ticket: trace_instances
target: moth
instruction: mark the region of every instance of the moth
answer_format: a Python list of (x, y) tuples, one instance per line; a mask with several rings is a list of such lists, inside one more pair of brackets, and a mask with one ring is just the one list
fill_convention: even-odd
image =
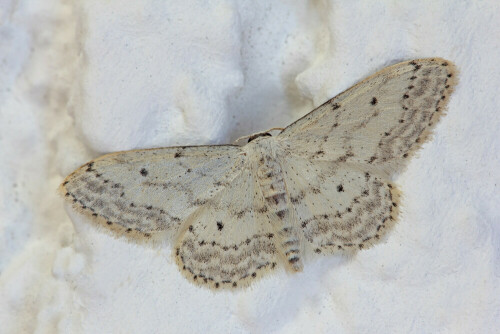
[(282, 265), (290, 272), (300, 272), (303, 268), (305, 259), (318, 255), (350, 253), (367, 248), (378, 242), (397, 221), (400, 191), (391, 180), (392, 175), (403, 170), (415, 152), (428, 138), (443, 112), (456, 81), (456, 69), (451, 62), (438, 58), (407, 61), (387, 67), (326, 102), (273, 136), (268, 131), (251, 135), (246, 145), (186, 146), (136, 150), (108, 154), (87, 163), (68, 176), (59, 188), (61, 192), (77, 211), (116, 236), (126, 236), (137, 241), (168, 241), (173, 247), (173, 255), (182, 273), (191, 281), (199, 285), (215, 289), (246, 287), (252, 282)]

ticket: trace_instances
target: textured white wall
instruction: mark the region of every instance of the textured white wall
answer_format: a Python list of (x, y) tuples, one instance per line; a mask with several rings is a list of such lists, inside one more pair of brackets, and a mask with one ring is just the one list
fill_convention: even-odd
[[(0, 333), (107, 332), (123, 333), (186, 332), (280, 333), (423, 332), (483, 333), (499, 331), (500, 320), (500, 189), (499, 91), (500, 81), (500, 6), (497, 1), (295, 1), (115, 1), (88, 0), (79, 5), (64, 0), (30, 1), (3, 0), (0, 4), (0, 325)], [(281, 271), (243, 291), (215, 293), (191, 285), (180, 275), (167, 247), (155, 249), (134, 245), (99, 232), (74, 213), (69, 219), (55, 190), (64, 176), (93, 157), (110, 151), (174, 145), (224, 143), (253, 132), (287, 124), (373, 72), (400, 60), (437, 56), (453, 60), (460, 70), (460, 81), (450, 101), (448, 113), (436, 128), (434, 139), (425, 145), (406, 171), (395, 178), (404, 192), (402, 217), (387, 241), (350, 259), (331, 257), (307, 264), (303, 273), (291, 276)]]

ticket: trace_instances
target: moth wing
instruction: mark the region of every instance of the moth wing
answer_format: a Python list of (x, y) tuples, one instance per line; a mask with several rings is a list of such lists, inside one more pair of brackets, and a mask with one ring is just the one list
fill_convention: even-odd
[(205, 203), (227, 189), (231, 182), (241, 174), (241, 167), (246, 163), (246, 159), (238, 146), (222, 145), (220, 146), (205, 146), (175, 147), (119, 152), (102, 156), (84, 165), (68, 176), (60, 187), (60, 191), (76, 210), (85, 214), (94, 222), (108, 230), (140, 240), (161, 238), (176, 239), (188, 217), (203, 209)]
[(340, 162), (369, 164), (389, 173), (402, 169), (411, 155), (426, 139), (442, 114), (446, 103), (456, 81), (456, 70), (451, 62), (438, 58), (408, 61), (391, 66), (373, 75), (328, 101), (283, 130), (278, 136), (281, 146), (290, 153), (307, 159)]
[(385, 179), (375, 174), (343, 164), (333, 164), (327, 161), (311, 161), (301, 158), (288, 156), (286, 162), (282, 163), (284, 178), (290, 198), (290, 202), (295, 214), (297, 223), (297, 229), (303, 232), (307, 254), (330, 254), (338, 252), (350, 252), (355, 250), (369, 247), (383, 237), (386, 232), (392, 227), (397, 217), (398, 211), (399, 193), (395, 186)]
[(265, 212), (265, 204), (259, 186), (247, 164), (238, 176), (234, 178), (224, 191), (219, 192), (216, 196), (206, 201), (199, 211), (188, 218), (189, 224), (181, 234), (175, 245), (176, 260), (183, 274), (194, 283), (216, 289), (245, 287), (271, 270), (275, 269), (279, 260), (274, 240), (274, 236), (269, 219)]

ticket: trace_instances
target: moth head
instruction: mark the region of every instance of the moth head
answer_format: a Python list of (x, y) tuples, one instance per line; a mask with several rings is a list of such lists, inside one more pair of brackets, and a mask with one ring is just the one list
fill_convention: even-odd
[(233, 143), (234, 145), (243, 146), (246, 144), (251, 142), (258, 138), (262, 137), (266, 137), (273, 136), (269, 133), (269, 129), (268, 131), (261, 132), (246, 136), (241, 137), (239, 138)]
[[(255, 140), (258, 138), (265, 137), (272, 137), (272, 136), (271, 132), (276, 131), (283, 131), (283, 128), (271, 128), (271, 129), (261, 132), (256, 133), (252, 135), (240, 137), (234, 143), (235, 145), (242, 146)], [(245, 144), (243, 140), (247, 140)]]
[(270, 133), (266, 132), (260, 132), (262, 133), (257, 133), (248, 137), (248, 139), (247, 143), (249, 143), (254, 140), (260, 137), (273, 136)]

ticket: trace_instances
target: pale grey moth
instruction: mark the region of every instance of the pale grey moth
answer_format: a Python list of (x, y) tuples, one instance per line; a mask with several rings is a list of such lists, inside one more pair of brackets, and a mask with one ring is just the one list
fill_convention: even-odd
[(333, 98), (273, 136), (265, 132), (250, 136), (247, 145), (220, 145), (173, 147), (127, 151), (107, 154), (84, 165), (68, 176), (60, 187), (62, 193), (75, 209), (115, 235), (126, 236), (137, 241), (169, 241), (174, 247), (173, 253), (182, 273), (194, 283), (216, 289), (244, 287), (281, 265), (291, 272), (302, 271), (304, 259), (316, 255), (343, 253), (368, 248), (381, 239), (398, 218), (399, 190), (390, 180), (393, 173), (402, 171), (414, 153), (429, 136), (440, 117), (456, 82), (456, 70), (451, 62), (438, 58), (413, 60), (387, 67)]

